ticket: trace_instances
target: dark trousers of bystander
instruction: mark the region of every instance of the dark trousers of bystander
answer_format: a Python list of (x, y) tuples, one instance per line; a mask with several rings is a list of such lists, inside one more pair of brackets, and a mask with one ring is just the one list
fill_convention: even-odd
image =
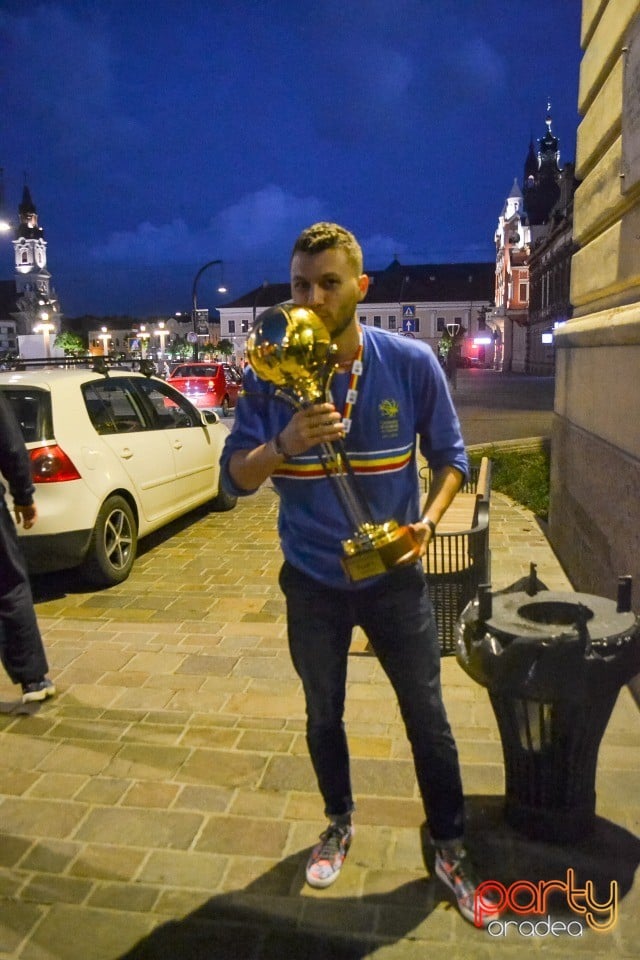
[(30, 583), (14, 522), (4, 500), (0, 498), (0, 657), (3, 666), (12, 682), (16, 684), (28, 684), (42, 679), (48, 673), (48, 664), (35, 613)]
[(307, 743), (327, 814), (331, 818), (347, 815), (354, 809), (347, 740), (343, 720), (349, 647), (354, 626), (361, 626), (394, 689), (412, 749), (416, 774), (432, 839), (442, 843), (463, 837), (463, 795), (457, 751), (442, 699), (440, 679), (440, 656), (435, 621), (421, 564), (400, 567), (360, 589), (341, 589), (320, 584), (285, 561), (280, 574), (280, 584), (287, 601), (288, 634), (292, 661), (304, 687), (307, 712)]

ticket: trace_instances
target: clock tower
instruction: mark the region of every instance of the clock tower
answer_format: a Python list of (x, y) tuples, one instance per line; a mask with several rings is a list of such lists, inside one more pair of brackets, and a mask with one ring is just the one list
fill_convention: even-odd
[(38, 224), (38, 215), (28, 187), (25, 183), (22, 200), (19, 206), (19, 224), (15, 232), (13, 243), (15, 251), (15, 276), (17, 312), (13, 315), (17, 323), (17, 334), (31, 334), (38, 325), (47, 324), (51, 333), (59, 333), (61, 317), (57, 297), (51, 285), (51, 275), (47, 269), (47, 255), (43, 229)]

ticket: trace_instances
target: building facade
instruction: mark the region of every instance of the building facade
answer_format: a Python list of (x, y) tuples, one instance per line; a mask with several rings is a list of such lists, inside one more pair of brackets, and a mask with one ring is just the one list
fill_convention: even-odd
[[(488, 320), (493, 303), (495, 266), (491, 263), (478, 263), (403, 265), (396, 259), (384, 270), (367, 271), (370, 281), (367, 297), (358, 305), (358, 318), (361, 323), (424, 341), (437, 352), (442, 339), (455, 329), (461, 356), (482, 364), (494, 366), (494, 326)], [(247, 337), (257, 317), (264, 308), (290, 300), (290, 287), (288, 283), (265, 284), (220, 308), (220, 336), (233, 342), (236, 363), (244, 357)]]
[(549, 216), (547, 232), (536, 239), (531, 248), (529, 262), (529, 303), (525, 368), (527, 372), (539, 375), (553, 375), (555, 371), (555, 331), (574, 315), (570, 297), (571, 260), (578, 247), (573, 238), (573, 198), (578, 184), (574, 174), (575, 164), (565, 163), (559, 184), (560, 190), (559, 198)]
[(17, 355), (18, 347), (16, 323), (12, 316), (15, 309), (16, 293), (14, 280), (2, 280), (0, 284), (0, 361), (8, 355)]
[(576, 589), (616, 597), (617, 576), (631, 574), (636, 584), (634, 606), (637, 611), (640, 578), (640, 393), (637, 374), (640, 369), (640, 114), (638, 109), (640, 82), (640, 0), (583, 0), (581, 37), (582, 51), (578, 108), (582, 116), (577, 139), (576, 174), (581, 181), (574, 198), (574, 239), (579, 247), (572, 259), (570, 292), (575, 314), (556, 333), (556, 393), (552, 445), (550, 536), (554, 547)]
[(551, 105), (548, 101), (545, 121), (546, 133), (537, 140), (538, 148), (531, 141), (524, 165), (522, 191), (516, 178), (505, 202), (494, 237), (496, 247), (495, 318), (502, 340), (502, 369), (509, 371), (552, 374), (554, 367), (553, 335), (548, 342), (547, 321), (552, 313), (557, 313), (559, 322), (568, 318), (568, 281), (572, 251), (569, 202), (575, 190), (574, 164), (560, 168), (559, 140), (552, 131)]
[(494, 237), (496, 249), (495, 280), (495, 307), (492, 318), (498, 332), (497, 367), (506, 371), (524, 371), (526, 348), (526, 325), (528, 321), (530, 229), (524, 207), (524, 198), (518, 182), (515, 178), (498, 220), (498, 224)]

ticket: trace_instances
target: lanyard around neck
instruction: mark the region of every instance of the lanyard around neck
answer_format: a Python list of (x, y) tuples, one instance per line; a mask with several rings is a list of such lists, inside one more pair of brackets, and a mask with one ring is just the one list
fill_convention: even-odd
[[(351, 428), (353, 411), (357, 402), (358, 396), (358, 383), (363, 371), (363, 365), (362, 361), (363, 351), (363, 335), (361, 327), (358, 327), (359, 341), (357, 351), (351, 365), (349, 382), (342, 417), (345, 434), (348, 434)], [(329, 395), (332, 400), (330, 391)]]

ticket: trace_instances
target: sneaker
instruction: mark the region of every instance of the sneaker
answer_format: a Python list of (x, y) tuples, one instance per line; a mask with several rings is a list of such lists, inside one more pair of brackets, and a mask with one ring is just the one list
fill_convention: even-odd
[(38, 681), (22, 685), (22, 702), (25, 703), (37, 701), (43, 701), (56, 694), (56, 689), (54, 683), (46, 677)]
[(353, 826), (349, 824), (341, 825), (331, 822), (327, 828), (320, 836), (320, 843), (313, 848), (306, 867), (306, 880), (311, 887), (324, 888), (332, 884), (338, 877), (347, 854), (355, 832)]
[[(467, 920), (477, 926), (486, 926), (498, 912), (497, 897), (492, 897), (487, 890), (483, 895), (482, 904), (483, 909), (476, 912), (476, 890), (479, 884), (469, 857), (463, 846), (459, 844), (454, 846), (436, 848), (435, 865), (435, 871), (440, 880), (452, 891), (455, 896), (460, 913)], [(495, 901), (496, 909), (493, 913), (491, 907)]]

